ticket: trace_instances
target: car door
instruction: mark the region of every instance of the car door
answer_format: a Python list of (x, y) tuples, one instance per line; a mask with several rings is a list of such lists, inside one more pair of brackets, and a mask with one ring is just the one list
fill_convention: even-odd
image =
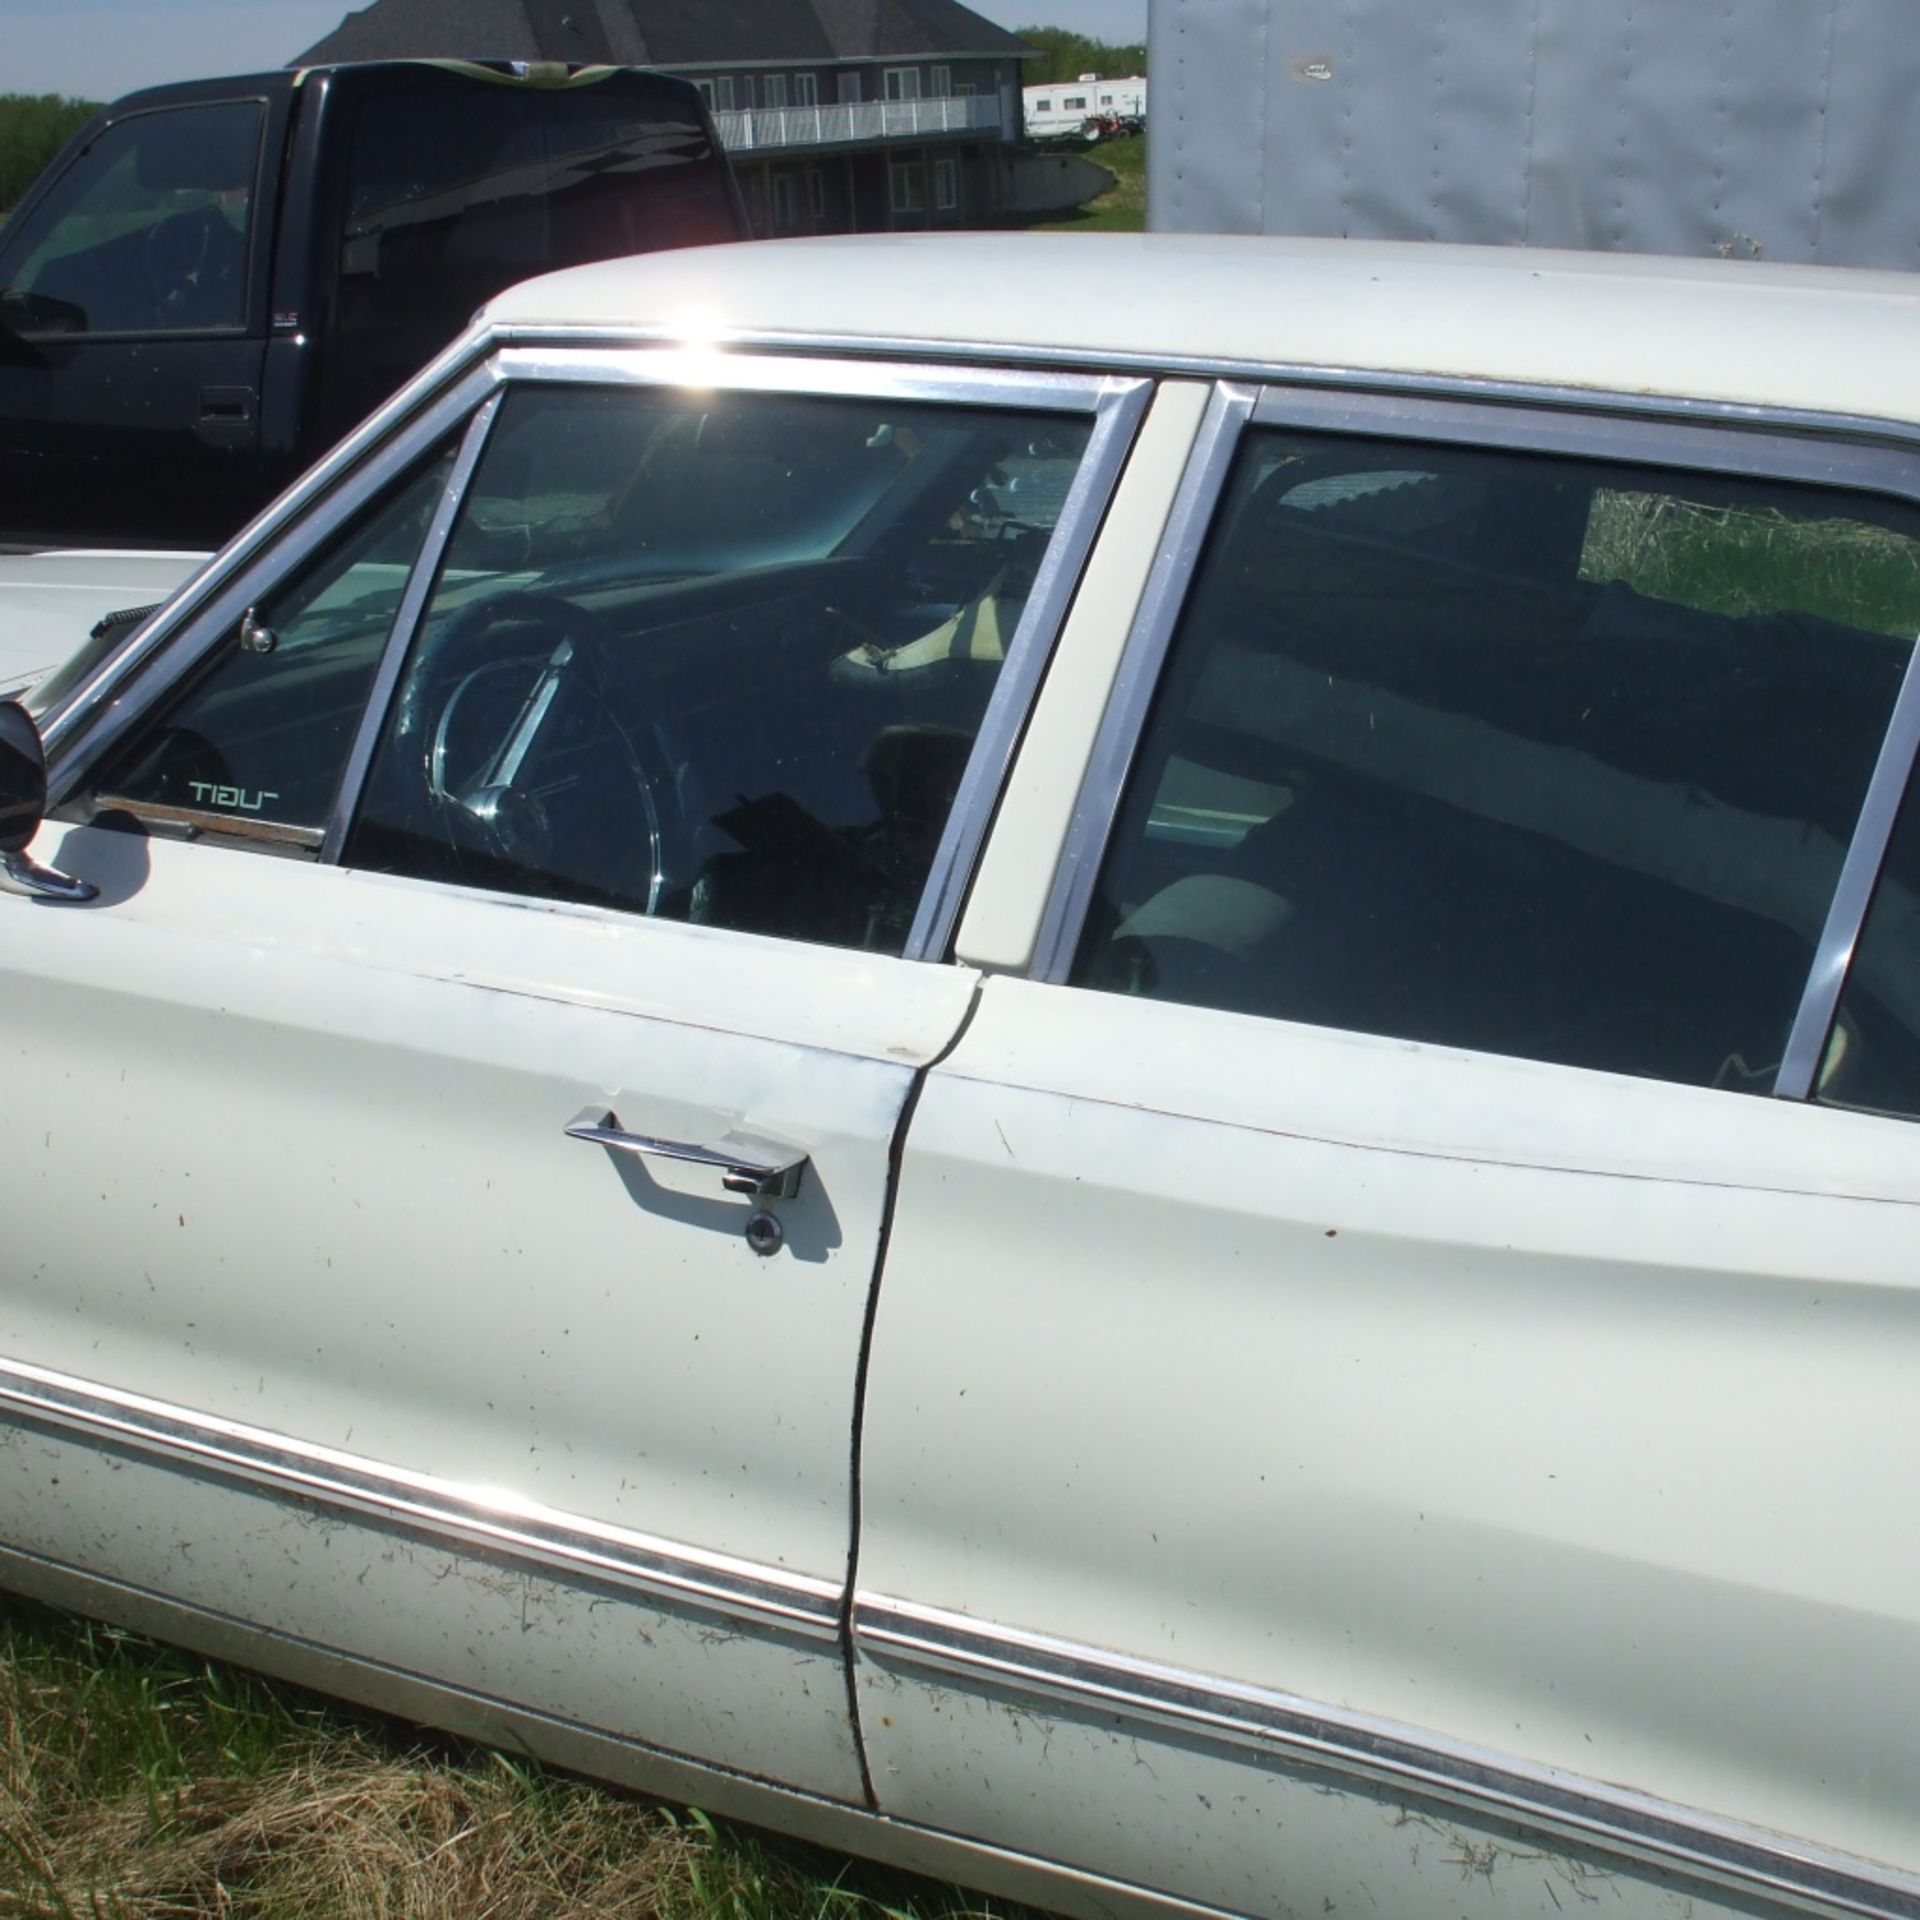
[(41, 855), (99, 885), (95, 903), (57, 910), (0, 900), (0, 997), (12, 1069), (0, 1362), (7, 1579), (111, 1611), (155, 1605), (189, 1639), (238, 1633), (250, 1657), (517, 1743), (647, 1779), (642, 1748), (848, 1801), (864, 1797), (843, 1650), (855, 1387), (902, 1103), (972, 1004), (973, 972), (938, 962), (1000, 772), (1144, 394), (1142, 382), (530, 347), (482, 362), (391, 430), (268, 551), (231, 553), (186, 606), (87, 686), (43, 690), (60, 804)]
[[(1776, 1898), (1861, 1913), (1911, 1913), (1920, 1887), (1910, 1728), (1920, 1672), (1920, 1557), (1887, 1492), (1920, 1441), (1920, 1179), (1906, 1115), (1914, 1110), (1911, 826), (1827, 1036), (1916, 740), (1917, 467), (1912, 452), (1620, 418), (1222, 387), (1201, 438), (1076, 796), (1015, 782), (957, 950), (991, 972), (965, 1035), (930, 1071), (907, 1137), (864, 1403), (855, 1634), (861, 1718), (882, 1809), (1210, 1905), (1248, 1912), (1750, 1912)], [(1048, 756), (1083, 718), (1047, 701), (1025, 751)]]
[(206, 97), (129, 113), (105, 123), (12, 225), (0, 263), (0, 422), (0, 534), (14, 542), (202, 547), (223, 538), (258, 504), (261, 376), (265, 346), (273, 171), (287, 113), (286, 96), (224, 98), (210, 90)]

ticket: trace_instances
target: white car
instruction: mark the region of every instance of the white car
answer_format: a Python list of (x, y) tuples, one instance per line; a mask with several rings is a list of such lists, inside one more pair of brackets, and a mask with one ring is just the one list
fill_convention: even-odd
[(1920, 803), (1904, 800), (1920, 724), (1920, 290), (1900, 275), (1328, 242), (971, 236), (762, 244), (603, 265), (522, 286), (143, 625), (91, 645), (1, 718), (1, 908), (0, 1583), (651, 1790), (1077, 1912), (1920, 1916)]

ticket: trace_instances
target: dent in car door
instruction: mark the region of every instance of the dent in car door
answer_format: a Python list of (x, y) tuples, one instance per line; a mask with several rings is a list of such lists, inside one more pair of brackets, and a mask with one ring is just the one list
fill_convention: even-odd
[[(448, 482), (422, 426), (423, 467), (344, 525), (309, 573), (228, 592), (251, 637), (103, 750), (53, 845), (102, 883), (100, 911), (0, 918), (6, 1028), (37, 1098), (8, 1151), (14, 1261), (1, 1309), (12, 1578), (40, 1559), (463, 1691), (538, 1746), (541, 1722), (602, 1732), (849, 1801), (863, 1797), (842, 1654), (854, 1385), (897, 1118), (918, 1070), (952, 1040), (973, 995), (968, 970), (931, 964), (994, 782), (1138, 406), (1137, 388), (940, 374), (945, 400), (910, 399), (888, 374), (742, 364), (743, 393), (680, 385), (672, 355), (579, 360), (482, 412)], [(1042, 484), (1043, 521), (990, 499), (1002, 460)], [(424, 502), (434, 524), (411, 574), (388, 558)], [(925, 602), (965, 582), (982, 589), (970, 623)], [(329, 798), (340, 764), (368, 769), (357, 806)], [(999, 651), (956, 651), (962, 626)], [(857, 735), (865, 759), (824, 753)]]
[[(1618, 463), (1539, 459), (1577, 434), (1437, 415), (1380, 415), (1372, 441), (1281, 430), (1295, 395), (1262, 431), (1192, 472), (1168, 551), (1211, 518), (1214, 543), (1193, 584), (1165, 566), (1138, 624), (1042, 929), (1035, 979), (990, 978), (962, 1042), (930, 1072), (907, 1138), (864, 1404), (856, 1641), (862, 1721), (883, 1809), (1243, 1911), (1339, 1907), (1533, 1914), (1600, 1899), (1639, 1914), (1787, 1900), (1906, 1914), (1920, 1888), (1909, 1757), (1920, 1560), (1882, 1507), (1885, 1466), (1916, 1447), (1913, 1263), (1920, 1179), (1889, 1124), (1758, 1094), (1806, 1094), (1838, 974), (1920, 726), (1909, 606), (1793, 600), (1778, 614), (1670, 598), (1602, 536), (1659, 518), (1710, 544), (1762, 529), (1809, 559), (1868, 520), (1915, 549), (1920, 521), (1880, 500), (1748, 478), (1793, 449), (1646, 436)], [(1890, 457), (1850, 477), (1911, 492), (1912, 474)], [(1550, 517), (1566, 536), (1564, 572), (1535, 565)], [(1024, 843), (1049, 844), (1046, 821), (1008, 819)], [(1818, 715), (1820, 755), (1788, 751)]]

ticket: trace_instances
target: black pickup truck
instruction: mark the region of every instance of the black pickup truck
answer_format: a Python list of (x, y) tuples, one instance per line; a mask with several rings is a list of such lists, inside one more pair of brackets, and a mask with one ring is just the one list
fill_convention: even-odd
[(66, 148), (0, 229), (0, 546), (213, 547), (459, 331), (480, 303), (504, 285), (555, 267), (618, 254), (743, 237), (747, 229), (738, 191), (692, 85), (636, 69), (385, 61), (274, 72), (144, 90), (107, 107)]

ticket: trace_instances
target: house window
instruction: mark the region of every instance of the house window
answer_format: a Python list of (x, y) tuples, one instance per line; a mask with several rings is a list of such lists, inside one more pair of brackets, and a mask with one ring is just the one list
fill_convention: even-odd
[(950, 157), (939, 157), (932, 162), (932, 180), (935, 208), (942, 210), (952, 210), (958, 206), (958, 178), (956, 161)]
[(935, 64), (931, 70), (931, 92), (933, 97), (940, 98), (950, 97), (952, 90), (950, 67), (944, 64)]
[(896, 213), (923, 213), (926, 207), (924, 168), (919, 160), (896, 160), (890, 166), (890, 194), (892, 210)]
[(856, 69), (839, 70), (836, 76), (837, 100), (841, 103), (858, 103), (862, 97), (861, 76)]
[(912, 101), (921, 98), (921, 76), (918, 67), (885, 68), (884, 75), (884, 97), (891, 101)]
[(826, 219), (826, 187), (824, 170), (817, 166), (809, 168), (807, 173), (810, 214), (816, 225)]
[(732, 111), (735, 107), (735, 94), (733, 78), (729, 76), (720, 76), (711, 83), (714, 90), (714, 102), (717, 111)]
[(709, 112), (713, 111), (717, 105), (715, 83), (710, 79), (697, 79), (694, 84), (701, 95), (703, 101)]
[(977, 91), (976, 83), (969, 81), (962, 81), (957, 84), (954, 90), (956, 97), (973, 97)]
[(741, 83), (741, 102), (746, 109), (753, 110), (757, 104), (755, 78), (749, 75), (743, 77)]
[(779, 233), (792, 233), (798, 226), (798, 194), (792, 169), (781, 169), (772, 176), (772, 205), (774, 230)]
[(793, 92), (795, 105), (802, 107), (813, 107), (818, 105), (818, 93), (817, 76), (812, 72), (793, 75)]
[(785, 109), (788, 104), (789, 89), (787, 76), (783, 74), (771, 74), (764, 77), (762, 89), (762, 105), (769, 109)]

